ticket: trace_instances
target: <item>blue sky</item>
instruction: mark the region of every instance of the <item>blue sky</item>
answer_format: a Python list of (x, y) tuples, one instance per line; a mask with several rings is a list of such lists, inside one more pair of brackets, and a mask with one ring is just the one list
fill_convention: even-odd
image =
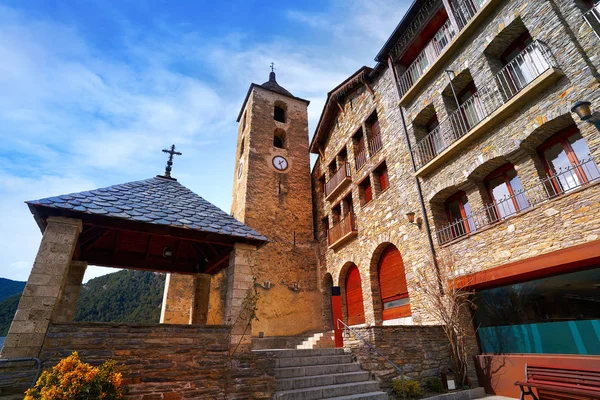
[[(130, 1), (84, 0), (70, 1), (0, 1), (0, 254), (0, 277), (26, 281), (42, 235), (23, 201), (153, 177), (164, 170), (165, 158), (160, 150), (174, 143), (184, 155), (176, 159), (173, 174), (183, 184), (226, 211), (230, 208), (237, 129), (236, 117), (250, 83), (267, 81), (270, 62), (275, 62), (278, 82), (295, 95), (309, 100), (309, 131), (312, 135), (327, 93), (362, 65), (374, 66), (373, 58), (407, 9), (408, 1), (377, 0), (367, 1), (341, 0), (301, 1)], [(86, 279), (104, 273), (102, 269), (90, 268)]]

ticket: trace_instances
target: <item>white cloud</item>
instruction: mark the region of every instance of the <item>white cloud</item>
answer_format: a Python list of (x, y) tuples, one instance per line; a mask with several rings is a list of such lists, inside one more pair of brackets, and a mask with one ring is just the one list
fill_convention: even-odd
[[(333, 0), (324, 11), (309, 13), (294, 9), (282, 12), (291, 23), (298, 24), (303, 35), (290, 37), (272, 36), (258, 42), (241, 32), (233, 31), (221, 38), (206, 40), (190, 26), (157, 26), (158, 34), (144, 31), (115, 11), (115, 19), (123, 26), (122, 44), (128, 57), (102, 52), (75, 27), (47, 19), (34, 18), (0, 5), (0, 140), (4, 151), (0, 148), (0, 250), (3, 254), (0, 276), (22, 280), (26, 279), (36, 253), (41, 234), (23, 201), (151, 177), (163, 171), (164, 157), (159, 150), (173, 143), (185, 154), (176, 161), (174, 172), (182, 183), (225, 210), (229, 208), (237, 130), (236, 117), (250, 82), (261, 83), (267, 79), (269, 62), (276, 62), (278, 82), (296, 95), (310, 100), (309, 121), (311, 134), (319, 117), (327, 92), (364, 64), (372, 65), (374, 56), (399, 20), (406, 7), (390, 0), (365, 2)], [(86, 279), (105, 270), (90, 269)]]

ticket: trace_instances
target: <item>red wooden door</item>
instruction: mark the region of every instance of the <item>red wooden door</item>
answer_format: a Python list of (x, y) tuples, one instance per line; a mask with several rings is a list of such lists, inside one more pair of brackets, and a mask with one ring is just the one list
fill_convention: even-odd
[(348, 316), (348, 325), (352, 326), (353, 325), (361, 324), (365, 322), (361, 281), (359, 270), (356, 266), (352, 266), (349, 270), (346, 279), (346, 300)]
[(396, 247), (390, 245), (384, 249), (379, 261), (378, 268), (378, 272), (380, 291), (383, 307), (383, 320), (387, 320), (392, 319), (410, 316), (411, 312), (407, 286), (403, 261), (400, 253)]

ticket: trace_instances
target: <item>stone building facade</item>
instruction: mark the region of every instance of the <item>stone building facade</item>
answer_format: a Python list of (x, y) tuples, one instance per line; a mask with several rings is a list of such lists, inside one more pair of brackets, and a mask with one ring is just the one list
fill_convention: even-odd
[[(328, 310), (329, 286), (340, 286), (344, 318), (347, 323), (368, 326), (434, 323), (417, 285), (418, 276), (436, 277), (435, 261), (442, 257), (452, 261), (458, 275), (449, 278), (475, 291), (474, 299), (481, 311), (474, 313), (479, 347), (480, 380), (489, 391), (515, 395), (512, 376), (522, 380), (523, 363), (552, 364), (559, 354), (562, 363), (591, 366), (599, 364), (598, 319), (590, 309), (599, 278), (600, 232), (599, 193), (600, 134), (598, 122), (583, 121), (571, 110), (578, 101), (588, 100), (596, 109), (600, 99), (599, 80), (600, 55), (598, 38), (583, 16), (593, 6), (582, 1), (544, 1), (499, 0), (433, 1), (416, 1), (377, 56), (375, 68), (362, 68), (330, 92), (309, 150), (319, 155), (312, 172), (315, 233), (320, 245), (320, 274), (324, 309)], [(386, 267), (392, 257), (404, 270), (404, 277), (395, 276)], [(512, 345), (496, 350), (500, 336), (508, 338)], [(396, 297), (389, 297), (389, 281), (397, 281)], [(562, 345), (554, 345), (550, 332), (560, 336)], [(511, 378), (496, 380), (490, 370)], [(375, 114), (380, 128), (371, 128)], [(398, 251), (401, 258), (387, 256)]]

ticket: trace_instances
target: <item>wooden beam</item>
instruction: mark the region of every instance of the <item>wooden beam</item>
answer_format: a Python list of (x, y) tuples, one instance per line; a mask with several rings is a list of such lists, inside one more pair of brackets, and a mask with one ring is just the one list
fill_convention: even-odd
[(341, 105), (337, 100), (336, 103), (338, 107), (342, 114), (345, 114), (344, 108)]
[(210, 273), (214, 271), (226, 261), (228, 260), (230, 256), (231, 250), (227, 249), (224, 249), (212, 259), (208, 262), (204, 270), (204, 273)]
[(370, 86), (368, 82), (366, 81), (364, 81), (364, 84), (367, 89), (370, 93), (370, 94), (374, 96), (375, 94), (373, 90)]

